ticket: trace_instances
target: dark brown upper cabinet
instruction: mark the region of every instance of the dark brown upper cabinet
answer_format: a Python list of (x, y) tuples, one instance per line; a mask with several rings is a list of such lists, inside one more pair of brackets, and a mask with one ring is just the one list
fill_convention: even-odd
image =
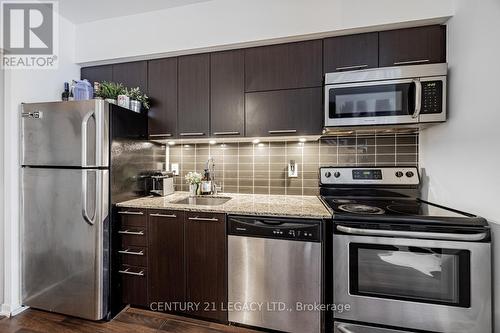
[(151, 100), (151, 107), (148, 112), (149, 120), (149, 135), (151, 139), (160, 138), (177, 138), (177, 70), (178, 60), (174, 57), (149, 61), (148, 68), (148, 94)]
[(86, 79), (93, 85), (94, 82), (102, 82), (107, 81), (109, 82), (113, 80), (112, 73), (112, 65), (104, 65), (100, 66), (96, 66), (86, 67), (81, 68), (81, 79)]
[(245, 50), (245, 88), (246, 92), (262, 91), (322, 86), (322, 40), (312, 40), (303, 42), (291, 43), (276, 45), (251, 48)]
[(378, 32), (368, 33), (328, 38), (324, 40), (323, 53), (324, 72), (326, 73), (338, 71), (355, 70), (378, 67)]
[(210, 127), (211, 135), (215, 137), (223, 137), (244, 136), (244, 103), (245, 95), (244, 86), (245, 82), (244, 63), (244, 50), (232, 50), (222, 52), (212, 53), (210, 62), (211, 68), (210, 74), (211, 78), (210, 91), (211, 89), (210, 110)]
[(150, 302), (185, 302), (185, 281), (184, 260), (185, 256), (184, 247), (184, 211), (149, 210), (149, 245), (150, 293), (149, 291)]
[(223, 322), (227, 322), (227, 313), (223, 309), (227, 301), (226, 238), (225, 215), (201, 212), (185, 212), (185, 244), (186, 276), (186, 301), (191, 302), (199, 302), (203, 305), (209, 304), (208, 310), (203, 306), (190, 314)]
[(147, 61), (139, 61), (137, 62), (130, 62), (118, 64), (113, 64), (113, 81), (118, 83), (122, 83), (125, 87), (132, 88), (139, 87), (142, 92), (147, 92)]
[(308, 88), (274, 91), (246, 93), (246, 136), (276, 136), (299, 135), (314, 135), (321, 134), (323, 114), (322, 105), (322, 87)]
[(446, 27), (440, 25), (428, 26), (379, 32), (379, 67), (400, 65), (419, 64), (446, 62)]
[(180, 137), (185, 138), (207, 137), (209, 135), (210, 109), (210, 54), (197, 54), (195, 55), (183, 56), (178, 58), (178, 132)]

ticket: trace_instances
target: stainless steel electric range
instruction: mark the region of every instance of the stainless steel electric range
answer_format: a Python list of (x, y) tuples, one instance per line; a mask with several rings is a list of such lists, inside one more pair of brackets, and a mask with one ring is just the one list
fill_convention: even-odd
[(334, 314), (334, 333), (384, 333), (409, 332), (490, 333), (492, 317), (491, 310), (491, 261), (490, 234), (487, 222), (483, 218), (420, 200), (420, 179), (418, 169), (414, 167), (359, 167), (353, 168), (328, 167), (320, 169), (321, 195), (326, 204), (334, 211), (332, 236), (333, 300), (335, 304), (350, 304), (350, 310)]

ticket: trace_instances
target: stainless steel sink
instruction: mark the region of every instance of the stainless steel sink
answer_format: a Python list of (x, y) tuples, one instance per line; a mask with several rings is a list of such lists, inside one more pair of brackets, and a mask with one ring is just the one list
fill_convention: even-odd
[(198, 205), (207, 205), (214, 206), (221, 205), (225, 203), (231, 199), (230, 197), (188, 197), (183, 199), (172, 202), (174, 204)]

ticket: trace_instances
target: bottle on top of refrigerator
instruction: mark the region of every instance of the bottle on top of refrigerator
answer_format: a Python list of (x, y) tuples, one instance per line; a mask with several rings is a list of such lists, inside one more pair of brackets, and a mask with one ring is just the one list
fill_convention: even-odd
[(75, 82), (73, 79), (70, 86), (68, 99), (69, 101), (73, 101), (75, 100), (74, 96), (74, 92)]
[(64, 82), (64, 90), (61, 96), (62, 101), (68, 101), (69, 95), (69, 84), (68, 82)]

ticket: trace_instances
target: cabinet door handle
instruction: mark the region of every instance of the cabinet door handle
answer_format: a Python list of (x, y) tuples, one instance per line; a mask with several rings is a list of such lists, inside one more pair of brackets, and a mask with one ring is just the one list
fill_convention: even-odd
[(119, 229), (118, 234), (135, 235), (143, 236), (144, 235), (144, 231), (134, 231), (124, 230), (120, 230)]
[(153, 137), (170, 137), (173, 135), (169, 133), (165, 133), (167, 134), (151, 134), (148, 136)]
[(419, 60), (403, 61), (394, 62), (394, 65), (399, 65), (412, 64), (416, 64), (425, 63), (431, 61), (428, 59), (423, 59)]
[(130, 249), (127, 249), (123, 250), (119, 250), (118, 253), (123, 254), (133, 255), (142, 256), (144, 255), (144, 252), (142, 250), (138, 252), (132, 251)]
[(118, 214), (127, 215), (144, 215), (144, 213), (142, 212), (125, 211), (124, 211), (119, 211)]
[(206, 133), (198, 132), (191, 132), (193, 133), (187, 132), (183, 132), (185, 133), (180, 133), (180, 136), (202, 136)]
[(295, 133), (298, 131), (295, 129), (291, 129), (287, 130), (268, 130), (269, 134), (284, 134), (291, 133)]
[(227, 132), (215, 132), (212, 134), (217, 135), (238, 135), (241, 133), (237, 131), (229, 131)]
[(368, 67), (368, 65), (367, 64), (363, 64), (361, 65), (345, 66), (340, 67), (336, 67), (336, 70), (344, 70), (355, 69), (359, 69)]
[(142, 269), (140, 272), (136, 272), (130, 271), (130, 269), (128, 268), (124, 270), (119, 270), (118, 273), (127, 275), (140, 276), (144, 276), (144, 272)]
[(174, 214), (163, 214), (153, 213), (149, 215), (152, 217), (160, 217), (171, 218), (175, 218), (178, 217)]
[(211, 218), (195, 217), (190, 217), (187, 219), (194, 221), (202, 221), (217, 222), (220, 220), (216, 218)]

